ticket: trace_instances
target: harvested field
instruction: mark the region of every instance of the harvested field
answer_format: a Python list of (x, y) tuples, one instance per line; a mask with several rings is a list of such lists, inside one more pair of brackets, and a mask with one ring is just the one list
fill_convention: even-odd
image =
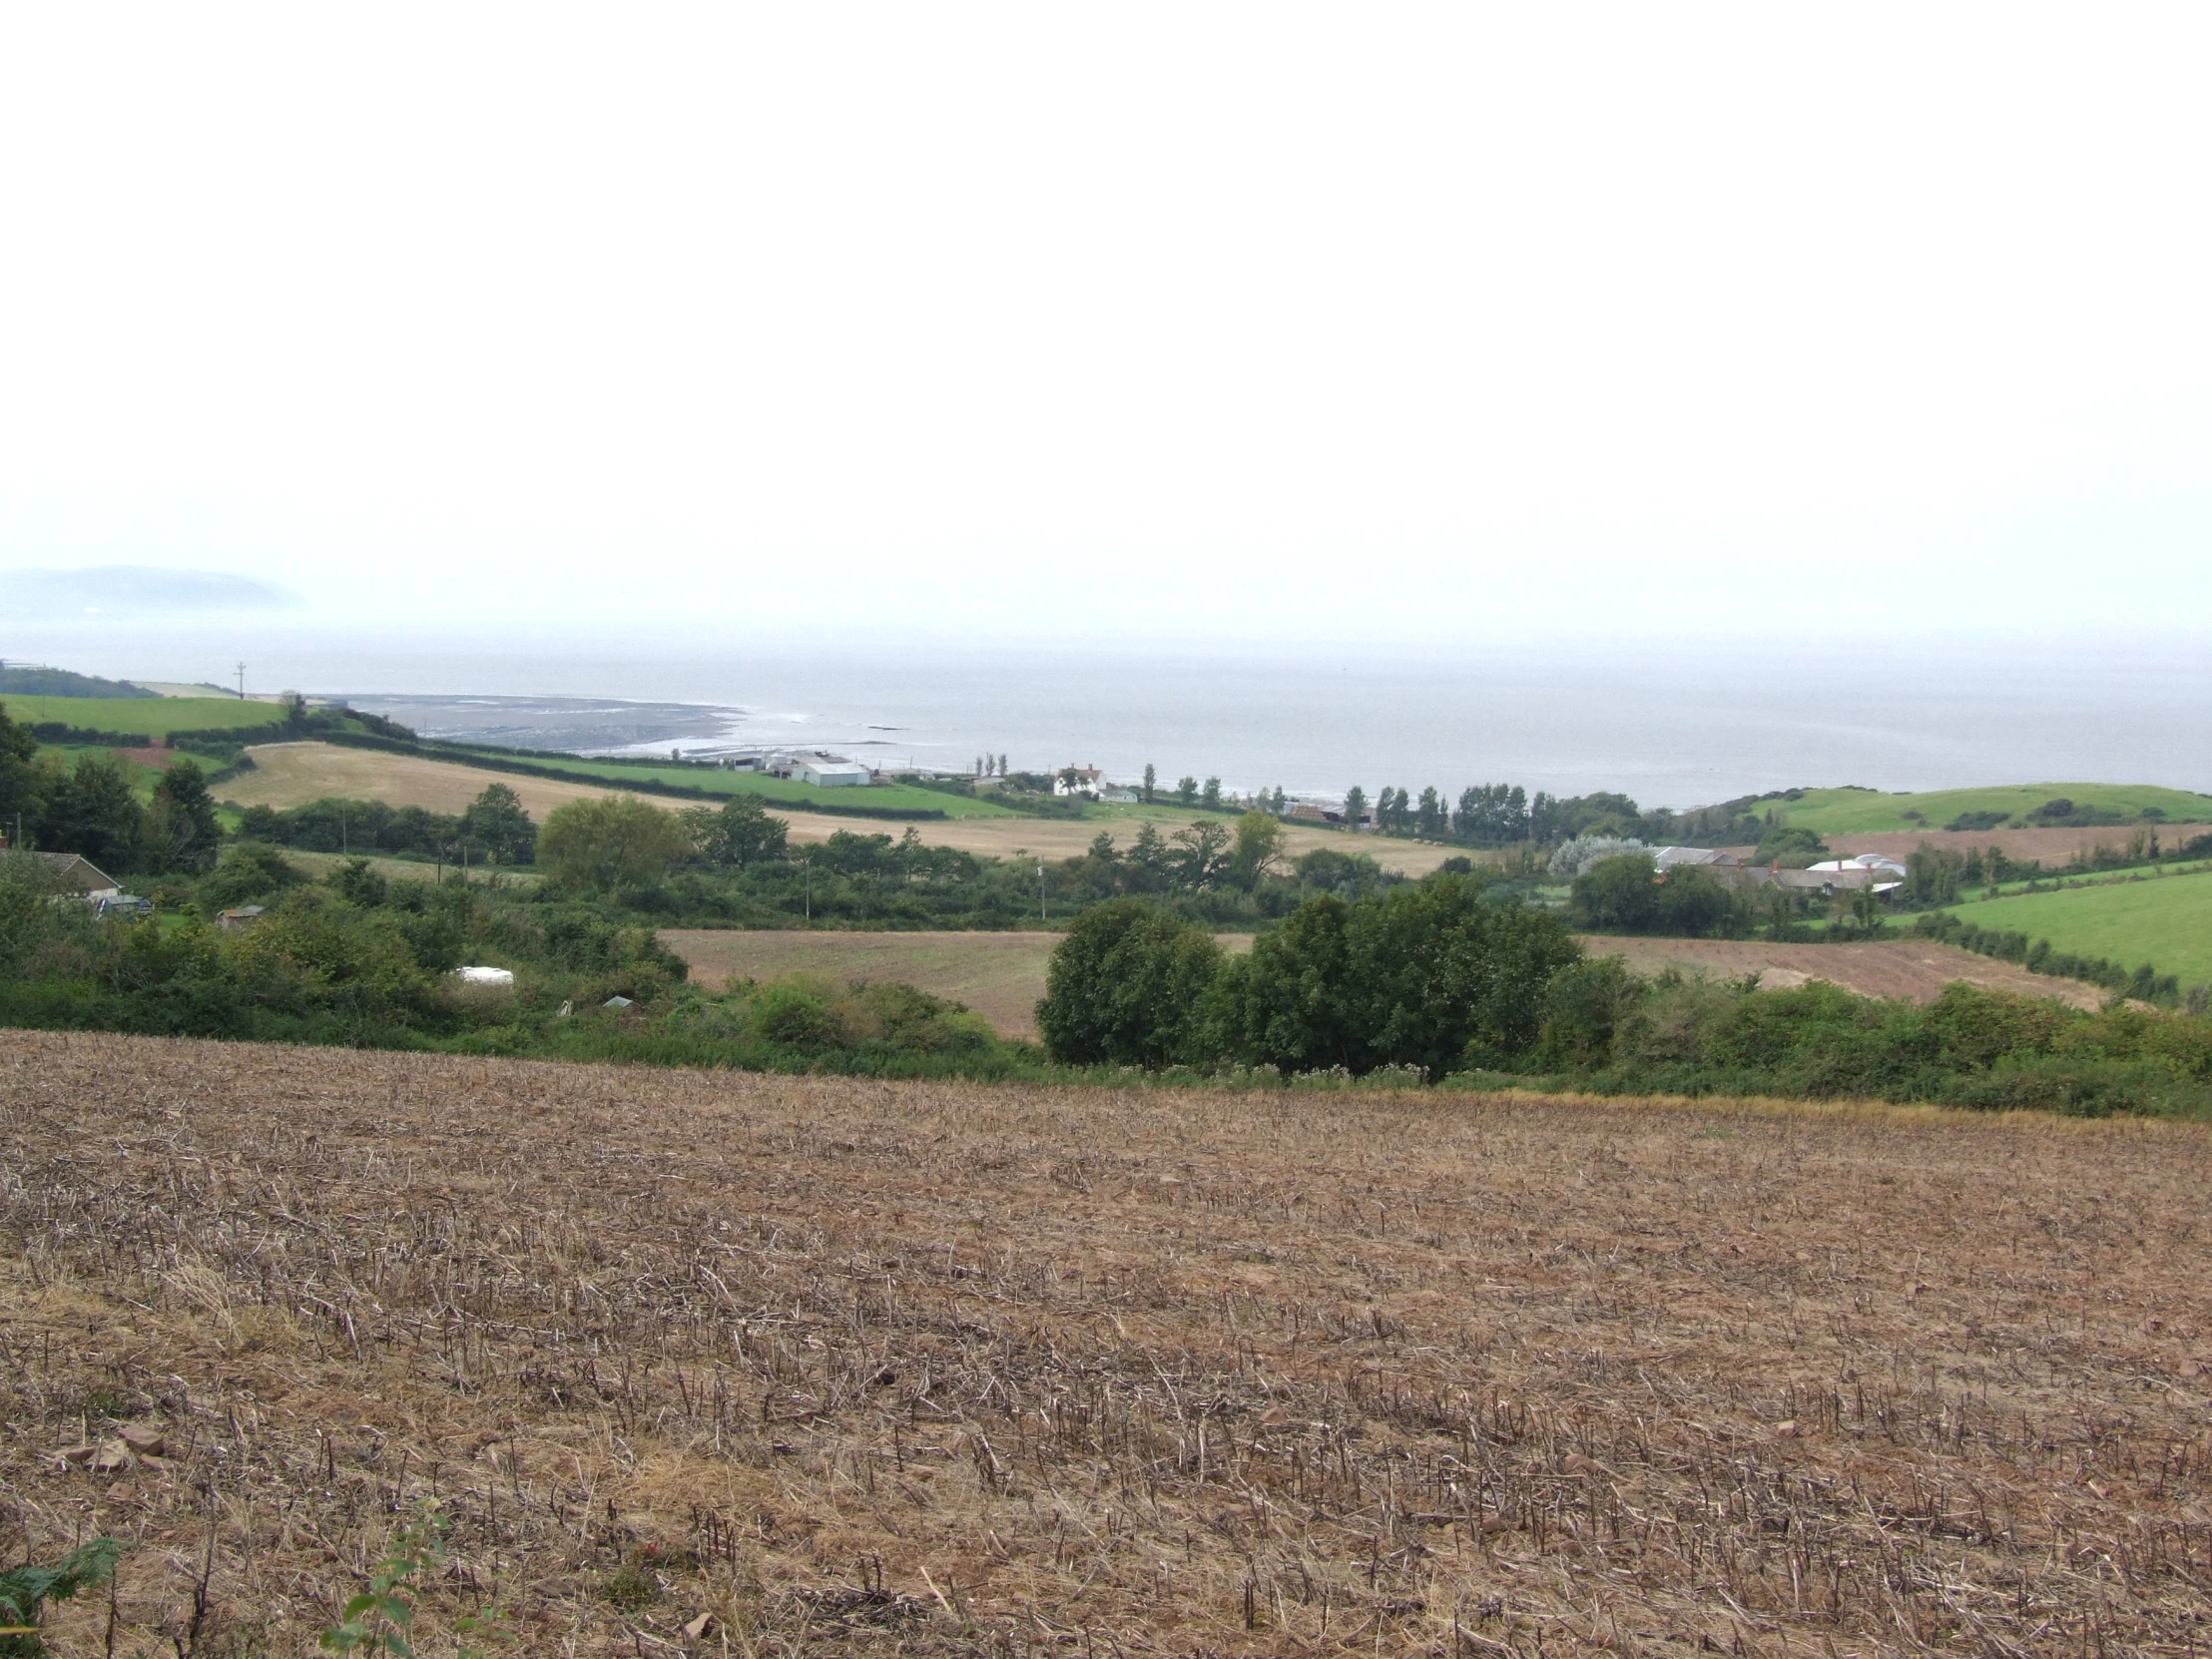
[[(2001, 829), (1982, 831), (1909, 830), (1861, 832), (1841, 831), (1823, 837), (1840, 857), (1874, 852), (1903, 860), (1922, 845), (1963, 852), (1997, 846), (2011, 859), (2035, 859), (2052, 868), (2064, 867), (2077, 852), (2086, 857), (2101, 847), (2125, 853), (2134, 834), (2148, 834), (2153, 826), (2093, 828)], [(2176, 824), (2155, 826), (2162, 847), (2173, 848), (2212, 830), (2208, 824)], [(1756, 850), (1748, 845), (1727, 849), (1748, 860)]]
[[(983, 1015), (1001, 1036), (1036, 1041), (1035, 1006), (1044, 993), (1047, 959), (1063, 935), (1057, 933), (968, 931), (899, 932), (662, 929), (658, 937), (690, 964), (694, 981), (718, 989), (739, 978), (764, 979), (800, 970), (817, 971), (849, 980), (898, 981), (958, 1002)], [(1249, 947), (1250, 935), (1222, 935), (1223, 944), (1232, 949)]]
[(1763, 989), (1786, 989), (1820, 978), (1867, 996), (1932, 1002), (1945, 984), (1959, 979), (1984, 988), (2057, 999), (2077, 1008), (2096, 1009), (2109, 993), (2083, 982), (2030, 973), (2018, 965), (1926, 940), (1879, 940), (1832, 944), (1784, 943), (1586, 935), (1579, 940), (1590, 954), (1620, 955), (1634, 973), (1649, 976), (1669, 966), (1726, 978), (1759, 972)]
[[(0, 1057), (0, 1339), (6, 1355), (0, 1550), (43, 1559), (100, 1530), (126, 1538), (113, 1652), (300, 1653), (418, 1500), (436, 1494), (452, 1533), (418, 1625), (418, 1651), (442, 1654), (455, 1616), (496, 1598), (527, 1654), (1348, 1654), (2194, 1652), (2212, 1615), (2210, 1137), (2198, 1126), (1962, 1117), (1929, 1111), (1584, 1105), (1547, 1099), (1081, 1091), (866, 1083), (12, 1032)], [(102, 1652), (108, 1608), (67, 1604), (53, 1621), (60, 1652)]]
[[(375, 800), (449, 813), (460, 812), (492, 782), (507, 784), (535, 820), (568, 801), (600, 798), (620, 791), (319, 743), (254, 746), (255, 771), (224, 782), (218, 793), (241, 806), (265, 805), (283, 810), (325, 796)], [(1103, 828), (1125, 846), (1135, 835), (1134, 826), (1121, 823), (1005, 817), (916, 822), (911, 826), (924, 842), (997, 856), (1034, 855), (1056, 860), (1083, 854)], [(1413, 875), (1428, 873), (1458, 849), (1436, 844), (1347, 834), (1286, 825), (1284, 845), (1292, 857), (1317, 847), (1374, 854), (1381, 866)], [(909, 826), (899, 821), (848, 818), (789, 809), (770, 802), (770, 811), (790, 823), (792, 839), (804, 843), (824, 841), (834, 831), (900, 834)], [(647, 796), (657, 805), (673, 809), (692, 804), (677, 798)]]

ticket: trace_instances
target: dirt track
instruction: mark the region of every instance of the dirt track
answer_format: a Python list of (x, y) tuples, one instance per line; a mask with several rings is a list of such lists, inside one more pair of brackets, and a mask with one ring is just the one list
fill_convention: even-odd
[(1950, 981), (2060, 1000), (2078, 1008), (2097, 1008), (2106, 993), (2081, 982), (2028, 973), (2024, 968), (1948, 946), (1914, 940), (1811, 944), (1622, 937), (1591, 935), (1580, 940), (1591, 955), (1621, 955), (1636, 974), (1649, 975), (1669, 966), (1732, 977), (1758, 971), (1765, 989), (1789, 988), (1819, 977), (1866, 996), (1929, 1002)]

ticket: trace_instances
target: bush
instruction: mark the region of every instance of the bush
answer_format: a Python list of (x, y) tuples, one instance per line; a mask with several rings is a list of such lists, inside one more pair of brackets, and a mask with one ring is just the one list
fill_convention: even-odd
[(1152, 1066), (1208, 1057), (1202, 1005), (1217, 976), (1222, 955), (1211, 934), (1170, 912), (1133, 897), (1097, 904), (1079, 916), (1053, 952), (1047, 970), (1047, 992), (1037, 1008), (1037, 1020), (1048, 1053), (1063, 1063), (1109, 1063)]
[(568, 803), (549, 814), (537, 841), (537, 861), (544, 873), (556, 883), (574, 890), (646, 889), (656, 885), (691, 849), (690, 835), (674, 816), (634, 797), (614, 796), (601, 799)]

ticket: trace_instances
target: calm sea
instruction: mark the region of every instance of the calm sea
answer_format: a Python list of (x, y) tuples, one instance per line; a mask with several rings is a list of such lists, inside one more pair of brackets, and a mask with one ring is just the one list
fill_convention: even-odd
[(1095, 764), (1116, 780), (1219, 776), (1229, 788), (1339, 797), (1347, 788), (1504, 781), (1565, 795), (1615, 789), (1647, 805), (1693, 806), (1771, 789), (1851, 783), (1901, 791), (2037, 781), (2149, 782), (2212, 792), (2212, 652), (2188, 643), (1919, 645), (1834, 643), (1617, 648), (1595, 645), (1403, 655), (1370, 649), (1145, 651), (1072, 637), (1051, 646), (828, 644), (653, 647), (570, 642), (388, 643), (260, 633), (222, 649), (184, 635), (0, 640), (0, 654), (143, 678), (228, 679), (235, 654), (249, 656), (249, 687), (345, 694), (427, 731), (642, 750), (736, 744), (824, 747), (896, 764), (951, 770), (1003, 752), (1018, 770)]

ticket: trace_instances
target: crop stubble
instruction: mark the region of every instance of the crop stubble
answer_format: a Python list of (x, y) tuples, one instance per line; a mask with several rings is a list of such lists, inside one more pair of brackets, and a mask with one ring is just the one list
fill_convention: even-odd
[[(497, 1586), (530, 1652), (1555, 1652), (1575, 1650), (2193, 1652), (2207, 1617), (2206, 1136), (2196, 1128), (1846, 1110), (1594, 1106), (1554, 1100), (1027, 1089), (673, 1072), (10, 1032), (0, 1065), (8, 1556), (46, 1555), (99, 1528), (127, 1537), (119, 1650), (187, 1631), (208, 1560), (198, 1653), (299, 1652), (414, 1499), (436, 1493), (452, 1521), (452, 1555), (424, 1614), (433, 1630)], [(166, 1454), (104, 1473), (56, 1460), (109, 1413), (161, 1432)], [(66, 1608), (61, 1651), (99, 1652), (106, 1608)]]

